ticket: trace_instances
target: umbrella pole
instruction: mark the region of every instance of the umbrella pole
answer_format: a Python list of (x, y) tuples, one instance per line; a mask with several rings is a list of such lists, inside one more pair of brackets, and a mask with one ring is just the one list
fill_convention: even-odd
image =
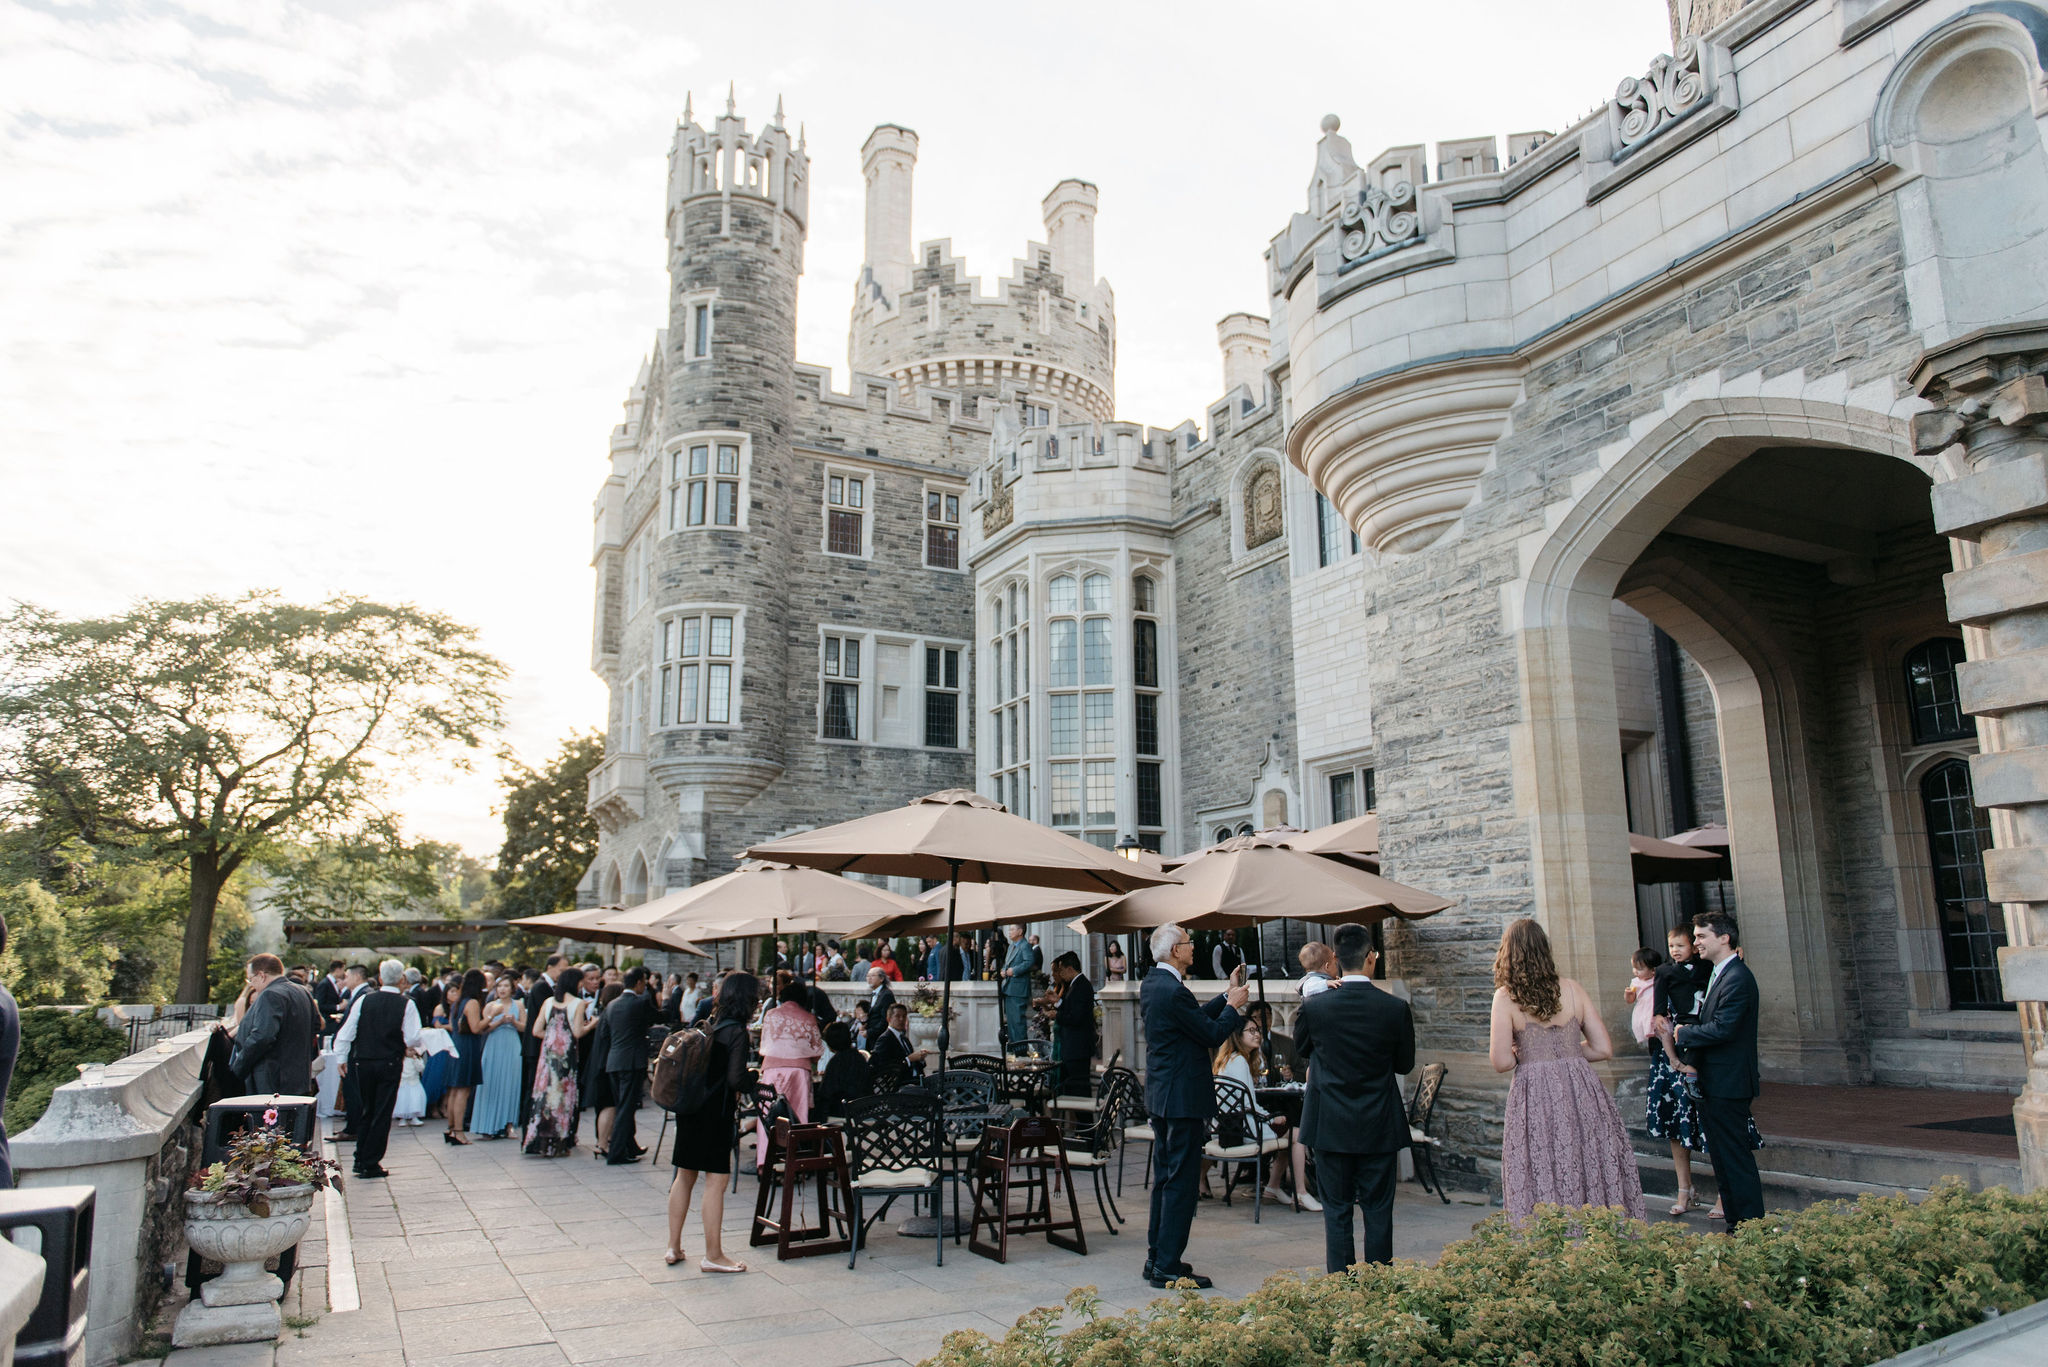
[(1261, 1004), (1265, 1003), (1266, 995), (1261, 923), (1254, 923), (1254, 950), (1257, 957), (1258, 975), (1258, 997)]
[(947, 1069), (947, 1057), (950, 1045), (950, 1003), (953, 978), (952, 941), (954, 937), (957, 912), (957, 896), (962, 860), (948, 859), (951, 875), (949, 885), (947, 909), (947, 925), (940, 958), (942, 974), (942, 1000), (941, 1023), (938, 1036), (939, 1071), (942, 1075)]

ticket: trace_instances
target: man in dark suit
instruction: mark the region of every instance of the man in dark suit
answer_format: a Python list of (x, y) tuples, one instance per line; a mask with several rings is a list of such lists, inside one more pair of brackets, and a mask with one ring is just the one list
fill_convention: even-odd
[(611, 1166), (637, 1163), (646, 1150), (637, 1144), (636, 1117), (644, 1087), (649, 1060), (648, 1033), (659, 1015), (648, 987), (646, 969), (636, 966), (624, 974), (624, 991), (605, 1009), (604, 1021), (609, 1033), (609, 1047), (603, 1065), (609, 1076), (615, 1112), (610, 1128), (607, 1161)]
[(885, 972), (879, 968), (870, 968), (867, 979), (870, 994), (867, 1000), (868, 1013), (871, 1027), (879, 1025), (886, 1020), (888, 1011), (895, 1005), (895, 997)]
[[(335, 1136), (336, 1142), (354, 1142), (361, 1131), (365, 1120), (364, 1099), (361, 1092), (359, 1076), (343, 1069), (340, 1088), (345, 1115), (343, 1132)], [(337, 1035), (358, 1001), (371, 991), (370, 976), (371, 971), (367, 965), (355, 964), (346, 969), (341, 987), (338, 1012), (333, 1022), (333, 1028)]]
[(566, 964), (566, 957), (559, 952), (549, 955), (544, 971), (536, 979), (526, 994), (524, 1024), (522, 1028), (521, 1087), (519, 1105), (519, 1124), (523, 1133), (531, 1116), (533, 1081), (541, 1049), (541, 1039), (538, 1028), (541, 1006), (554, 996), (555, 982)]
[(1393, 1259), (1392, 1215), (1400, 1152), (1409, 1146), (1409, 1134), (1399, 1077), (1415, 1067), (1413, 1016), (1407, 1003), (1373, 985), (1368, 976), (1371, 942), (1369, 929), (1354, 922), (1337, 928), (1332, 942), (1342, 975), (1339, 983), (1304, 1000), (1294, 1022), (1294, 1048), (1307, 1073), (1301, 1140), (1315, 1155), (1325, 1228), (1327, 1272), (1342, 1272), (1356, 1262), (1352, 1213), (1356, 1204), (1364, 1222), (1364, 1262), (1389, 1263)]
[(322, 1037), (331, 1036), (339, 1026), (342, 1010), (342, 986), (344, 966), (342, 960), (332, 960), (326, 974), (313, 987), (314, 1001), (319, 1013)]
[(285, 977), (281, 960), (271, 954), (257, 954), (247, 962), (246, 980), (257, 992), (236, 1031), (230, 1070), (247, 1081), (250, 1094), (312, 1095), (311, 1061), (317, 1049), (318, 1029), (315, 1006), (309, 994)]
[(1216, 1109), (1210, 1062), (1217, 1047), (1235, 1031), (1248, 994), (1241, 971), (1234, 974), (1229, 991), (1200, 1005), (1184, 983), (1196, 955), (1191, 937), (1175, 924), (1155, 929), (1150, 940), (1155, 964), (1141, 984), (1140, 1003), (1147, 1042), (1145, 1099), (1154, 1132), (1154, 1175), (1144, 1276), (1153, 1287), (1163, 1289), (1178, 1279), (1189, 1279), (1205, 1290), (1212, 1283), (1183, 1262), (1196, 1204), (1200, 1162), (1208, 1124)]
[(1701, 958), (1712, 965), (1712, 975), (1695, 1024), (1674, 1027), (1663, 1021), (1658, 1035), (1669, 1038), (1697, 1070), (1701, 1120), (1729, 1228), (1765, 1215), (1760, 1177), (1749, 1139), (1752, 1100), (1761, 1092), (1758, 1047), (1759, 994), (1755, 978), (1737, 952), (1740, 933), (1731, 917), (1711, 912), (1695, 921), (1694, 942)]
[(1090, 1094), (1091, 1064), (1097, 1050), (1097, 1032), (1095, 1014), (1095, 992), (1091, 981), (1082, 973), (1078, 955), (1070, 950), (1057, 955), (1052, 964), (1052, 978), (1062, 989), (1054, 1020), (1060, 1056), (1060, 1090), (1062, 1094), (1085, 1096)]
[[(908, 1007), (897, 1002), (888, 1009), (885, 1026), (869, 1047), (869, 1060), (873, 1074), (878, 1081), (892, 1074), (907, 1076), (922, 1076), (929, 1050), (913, 1049), (907, 1034)], [(871, 1038), (877, 1033), (871, 1025)]]

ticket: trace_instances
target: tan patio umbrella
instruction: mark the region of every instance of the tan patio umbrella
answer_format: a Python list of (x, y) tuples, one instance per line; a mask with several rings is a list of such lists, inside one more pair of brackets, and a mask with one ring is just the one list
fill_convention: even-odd
[(1371, 872), (1379, 871), (1380, 823), (1377, 813), (1368, 812), (1364, 815), (1284, 837), (1280, 843), (1297, 851), (1341, 859), (1368, 867)]
[(625, 909), (614, 907), (597, 907), (509, 920), (507, 925), (538, 933), (550, 934), (586, 943), (621, 944), (708, 957), (705, 951), (685, 937), (666, 929), (644, 926), (614, 927), (609, 919), (622, 915)]
[(1731, 844), (1729, 829), (1724, 824), (1710, 824), (1675, 834), (1666, 838), (1668, 843), (1682, 845), (1690, 848), (1707, 850), (1725, 857), (1729, 852)]
[[(983, 930), (1010, 923), (1024, 924), (1059, 919), (1099, 907), (1111, 894), (1099, 892), (1091, 894), (1002, 883), (968, 883), (958, 889), (953, 930)], [(851, 932), (857, 938), (935, 934), (946, 930), (948, 901), (955, 898), (953, 887), (949, 882), (918, 896), (919, 911), (880, 920)]]
[(1717, 881), (1725, 876), (1726, 862), (1723, 855), (1710, 850), (1646, 836), (1631, 832), (1629, 836), (1633, 881), (1638, 884), (1651, 884)]
[(1368, 923), (1392, 916), (1417, 920), (1453, 906), (1454, 902), (1332, 859), (1291, 849), (1272, 835), (1237, 836), (1179, 867), (1180, 884), (1142, 889), (1108, 904), (1074, 923), (1078, 930), (1121, 934), (1175, 923), (1191, 929), (1256, 928), (1267, 921), (1287, 918), (1335, 925), (1350, 921)]
[(614, 910), (606, 925), (628, 933), (656, 929), (704, 942), (788, 934), (845, 934), (882, 916), (913, 915), (923, 910), (921, 904), (888, 890), (816, 870), (779, 862), (748, 860), (732, 872), (624, 911)]
[[(955, 886), (947, 900), (946, 938), (949, 943), (957, 923), (958, 885), (965, 883), (1007, 883), (1113, 895), (1174, 880), (1171, 876), (1008, 812), (1003, 805), (966, 789), (950, 789), (922, 797), (906, 805), (753, 847), (748, 855), (837, 872), (857, 871), (907, 877), (949, 879)], [(943, 1071), (949, 1046), (951, 976), (943, 980), (939, 1052)]]

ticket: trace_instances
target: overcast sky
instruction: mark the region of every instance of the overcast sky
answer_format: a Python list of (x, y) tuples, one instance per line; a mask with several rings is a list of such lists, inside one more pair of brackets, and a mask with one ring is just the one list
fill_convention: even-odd
[[(807, 126), (814, 191), (799, 327), (800, 359), (845, 372), (848, 316), (861, 248), (859, 145), (876, 122), (901, 122), (921, 134), (913, 237), (948, 237), (989, 290), (1041, 228), (1038, 201), (1063, 176), (1100, 185), (1097, 266), (1117, 291), (1119, 416), (1164, 426), (1197, 416), (1221, 388), (1214, 322), (1232, 310), (1266, 311), (1261, 250), (1303, 204), (1320, 117), (1338, 112), (1361, 160), (1390, 145), (1568, 126), (1670, 43), (1658, 0), (1435, 0), (1431, 3), (982, 5), (611, 3), (583, 0), (450, 3), (0, 0), (0, 595), (75, 612), (114, 612), (131, 599), (273, 586), (304, 598), (343, 592), (415, 602), (472, 623), (512, 669), (510, 742), (537, 761), (570, 729), (602, 721), (603, 692), (590, 672), (590, 508), (627, 386), (664, 315), (662, 216), (666, 152), (688, 91), (700, 118), (722, 109), (729, 80), (755, 129), (784, 95), (789, 123)], [(411, 831), (495, 853), (497, 792), (489, 765), (408, 791), (399, 804)]]

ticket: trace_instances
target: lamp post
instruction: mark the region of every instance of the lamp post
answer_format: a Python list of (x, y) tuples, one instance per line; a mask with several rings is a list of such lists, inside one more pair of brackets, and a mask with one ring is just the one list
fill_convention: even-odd
[[(1120, 837), (1113, 851), (1127, 860), (1134, 862), (1138, 861), (1143, 851), (1143, 847), (1134, 835), (1126, 833)], [(1135, 981), (1140, 977), (1138, 952), (1141, 937), (1134, 932), (1127, 936), (1127, 981)]]

